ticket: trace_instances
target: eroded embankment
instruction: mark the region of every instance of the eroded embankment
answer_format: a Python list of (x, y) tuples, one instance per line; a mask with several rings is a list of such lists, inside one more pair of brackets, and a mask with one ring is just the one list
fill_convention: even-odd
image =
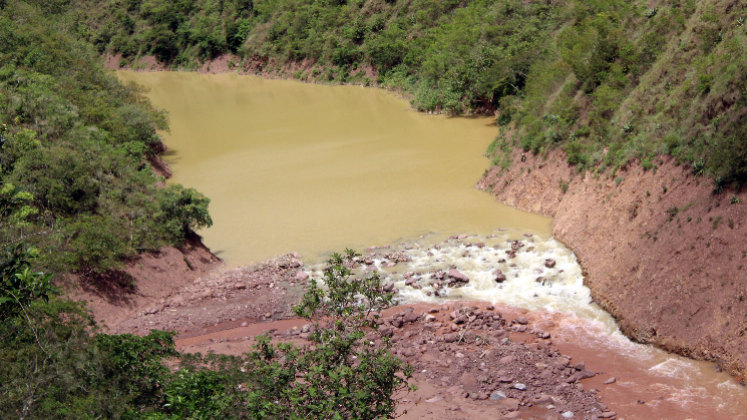
[[(157, 71), (193, 71), (204, 74), (219, 74), (236, 72), (243, 75), (254, 75), (270, 79), (286, 79), (291, 78), (304, 82), (319, 83), (321, 79), (313, 74), (321, 74), (324, 67), (317, 64), (316, 60), (306, 59), (299, 62), (292, 62), (282, 66), (278, 66), (275, 58), (254, 58), (246, 60), (231, 54), (224, 54), (204, 62), (198, 67), (190, 69), (169, 66), (157, 60), (155, 56), (143, 56), (125, 65), (122, 65), (122, 54), (103, 56), (103, 65), (105, 70), (125, 70), (150, 72)], [(365, 75), (371, 83), (375, 83), (378, 74), (377, 70), (369, 66), (363, 66), (355, 70), (350, 70), (350, 76), (360, 73)], [(296, 77), (301, 73), (306, 74), (305, 78)]]
[(667, 350), (698, 359), (715, 361), (744, 381), (747, 369), (747, 288), (745, 281), (747, 254), (745, 211), (743, 202), (747, 196), (729, 190), (713, 195), (713, 185), (708, 178), (695, 178), (686, 166), (678, 166), (669, 158), (657, 159), (655, 170), (644, 171), (639, 164), (632, 164), (614, 174), (578, 173), (576, 167), (569, 167), (562, 152), (556, 151), (542, 157), (514, 151), (511, 168), (505, 171), (495, 166), (479, 183), (478, 188), (489, 191), (505, 204), (554, 218), (553, 235), (573, 250), (584, 268), (586, 285), (591, 289), (594, 300), (615, 317), (624, 333), (636, 341), (655, 344)]
[(222, 264), (221, 260), (213, 254), (202, 243), (198, 236), (193, 236), (180, 248), (165, 246), (155, 252), (142, 253), (125, 261), (122, 269), (110, 271), (88, 277), (78, 274), (69, 274), (65, 276), (65, 286), (71, 299), (86, 302), (96, 321), (100, 325), (114, 326), (130, 318), (136, 313), (146, 307), (162, 303), (171, 297), (175, 291), (212, 271)]
[[(123, 261), (122, 268), (110, 270), (103, 273), (69, 273), (61, 280), (71, 299), (86, 302), (98, 324), (104, 326), (115, 326), (129, 319), (144, 307), (160, 305), (173, 296), (176, 291), (221, 266), (223, 262), (204, 245), (200, 236), (193, 233), (180, 247), (166, 246), (151, 252), (142, 252)], [(154, 148), (154, 153), (148, 155), (148, 160), (155, 174), (166, 179), (172, 177), (171, 169), (161, 156), (168, 148), (160, 141)]]

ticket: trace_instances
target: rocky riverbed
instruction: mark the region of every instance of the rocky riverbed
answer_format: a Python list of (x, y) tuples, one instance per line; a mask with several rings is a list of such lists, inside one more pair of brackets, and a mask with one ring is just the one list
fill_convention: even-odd
[[(419, 304), (397, 307), (384, 312), (379, 330), (368, 334), (365, 339), (376, 343), (389, 336), (394, 344), (391, 351), (415, 368), (414, 380), (419, 389), (413, 394), (399, 395), (402, 418), (475, 419), (562, 419), (566, 418), (587, 419), (616, 418), (616, 414), (603, 403), (596, 389), (586, 389), (581, 380), (595, 377), (598, 373), (587, 369), (583, 361), (562, 353), (553, 345), (551, 334), (528, 324), (528, 320), (487, 303), (452, 302), (440, 305)], [(248, 325), (219, 334), (182, 338), (176, 343), (185, 352), (213, 351), (240, 355), (254, 343), (253, 335), (242, 335), (245, 330), (255, 334), (261, 331)], [(297, 321), (294, 325), (281, 321), (265, 323), (263, 332), (267, 332), (277, 340), (294, 340), (302, 344), (314, 326)], [(615, 380), (604, 375), (610, 385)]]
[[(636, 345), (609, 330), (609, 324), (598, 321), (588, 296), (584, 294), (580, 270), (570, 254), (563, 254), (552, 241), (516, 232), (484, 236), (467, 235), (369, 248), (352, 267), (356, 276), (380, 274), (389, 290), (396, 292), (401, 304), (384, 312), (379, 331), (366, 337), (377, 342), (382, 334), (392, 337), (394, 352), (416, 368), (414, 378), (418, 392), (400, 396), (403, 419), (513, 419), (616, 418), (632, 420), (665, 419), (747, 419), (747, 393), (714, 366), (688, 361), (645, 346)], [(122, 321), (108, 324), (111, 332), (144, 334), (153, 329), (178, 331), (177, 347), (180, 351), (240, 354), (250, 349), (256, 335), (269, 332), (276, 339), (303, 343), (308, 332), (307, 322), (293, 317), (290, 307), (300, 298), (309, 280), (321, 278), (322, 265), (306, 265), (297, 254), (287, 254), (253, 266), (216, 270), (177, 287), (167, 295), (131, 311)], [(590, 308), (588, 313), (550, 310), (580, 303)], [(492, 303), (480, 298), (490, 291)]]

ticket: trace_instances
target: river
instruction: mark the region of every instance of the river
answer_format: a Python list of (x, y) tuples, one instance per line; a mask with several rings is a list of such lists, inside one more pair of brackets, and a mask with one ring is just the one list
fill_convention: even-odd
[[(388, 269), (378, 262), (381, 271), (399, 286), (403, 302), (436, 302), (443, 299), (482, 300), (528, 309), (536, 319), (558, 326), (553, 334), (557, 343), (583, 355), (620, 379), (605, 392), (626, 419), (747, 419), (747, 391), (710, 363), (696, 362), (631, 342), (620, 333), (613, 319), (593, 303), (574, 253), (552, 238), (550, 219), (506, 207), (473, 186), (490, 162), (482, 155), (497, 133), (493, 118), (453, 118), (415, 113), (406, 101), (385, 90), (352, 86), (325, 86), (231, 74), (211, 75), (164, 72), (143, 73), (118, 72), (120, 79), (145, 85), (154, 104), (170, 113), (171, 131), (162, 135), (169, 150), (165, 157), (175, 174), (170, 181), (198, 189), (209, 197), (214, 226), (200, 232), (206, 244), (231, 266), (244, 265), (288, 252), (299, 251), (311, 269), (330, 252), (350, 247), (362, 251), (372, 246), (400, 247), (413, 259), (407, 266)], [(471, 278), (469, 285), (435, 298), (426, 272), (455, 265)], [(521, 240), (525, 245), (516, 258), (502, 263), (510, 241)], [(402, 271), (420, 272), (421, 290), (405, 286)], [(496, 285), (493, 273), (501, 268), (508, 280)], [(461, 241), (449, 240), (450, 235), (470, 234)], [(551, 268), (543, 263), (552, 258), (557, 264)]]
[(213, 75), (159, 72), (147, 73), (119, 72), (120, 78), (148, 86), (153, 104), (168, 111), (172, 129), (163, 135), (169, 151), (164, 158), (174, 171), (172, 182), (196, 188), (212, 199), (210, 206), (214, 227), (201, 231), (205, 243), (231, 267), (256, 262), (287, 252), (298, 252), (312, 260), (347, 247), (358, 249), (415, 237), (429, 233), (492, 232), (495, 228), (509, 227), (549, 236), (552, 220), (498, 204), (495, 199), (473, 187), (490, 162), (482, 155), (497, 133), (493, 118), (453, 118), (427, 115), (413, 111), (408, 102), (380, 89), (351, 86), (328, 86), (231, 74)]

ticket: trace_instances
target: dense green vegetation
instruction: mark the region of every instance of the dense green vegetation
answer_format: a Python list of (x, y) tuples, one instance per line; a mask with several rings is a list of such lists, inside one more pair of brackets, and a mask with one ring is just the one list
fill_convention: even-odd
[[(62, 271), (74, 270), (83, 274), (115, 268), (123, 258), (167, 244), (179, 245), (198, 228), (212, 224), (207, 209), (209, 200), (195, 191), (177, 186), (160, 188), (148, 162), (161, 144), (155, 130), (167, 128), (165, 113), (154, 110), (136, 86), (123, 86), (113, 75), (104, 72), (97, 52), (85, 43), (66, 33), (64, 19), (22, 2), (7, 2), (0, 13), (0, 163), (0, 226), (1, 244), (34, 243), (40, 251), (39, 264)], [(54, 3), (39, 2), (53, 10)]]
[(368, 420), (390, 418), (396, 408), (395, 393), (407, 389), (412, 369), (389, 352), (390, 344), (387, 338), (377, 347), (364, 340), (365, 331), (377, 330), (376, 313), (392, 303), (392, 294), (384, 292), (377, 275), (361, 281), (349, 281), (348, 259), (334, 254), (325, 273), (329, 292), (323, 292), (312, 283), (296, 311), (297, 315), (313, 320), (324, 319), (331, 324), (322, 329), (318, 322), (310, 338), (314, 346), (300, 348), (290, 344), (272, 344), (268, 336), (259, 336), (254, 349), (243, 356), (189, 355), (176, 353), (172, 333), (155, 330), (145, 337), (101, 334), (81, 304), (54, 297), (55, 291), (49, 283), (50, 276), (30, 269), (36, 254), (22, 246), (5, 250), (0, 259), (0, 406), (4, 418), (53, 420), (58, 419), (199, 420), (226, 419), (354, 419)]
[[(496, 164), (507, 164), (505, 150), (516, 145), (539, 154), (556, 147), (568, 151), (568, 162), (583, 168), (616, 168), (636, 159), (653, 170), (656, 155), (669, 154), (711, 174), (720, 186), (747, 180), (747, 146), (745, 124), (747, 65), (746, 11), (744, 4), (688, 0), (664, 0), (652, 6), (643, 1), (606, 0), (531, 2), (516, 0), (154, 0), (76, 0), (72, 26), (103, 53), (122, 53), (126, 64), (141, 55), (154, 55), (171, 66), (193, 68), (197, 63), (227, 52), (236, 55), (236, 65), (261, 63), (261, 71), (279, 72), (295, 61), (315, 64), (291, 76), (333, 83), (373, 83), (402, 90), (413, 98), (413, 105), (422, 110), (455, 113), (499, 110), (498, 124), (508, 127), (491, 148)], [(366, 76), (366, 68), (378, 71), (376, 81)]]

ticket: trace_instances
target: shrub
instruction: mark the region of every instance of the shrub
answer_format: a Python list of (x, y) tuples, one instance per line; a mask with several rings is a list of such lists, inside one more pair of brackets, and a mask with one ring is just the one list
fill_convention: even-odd
[(696, 177), (704, 175), (706, 167), (705, 162), (703, 158), (700, 158), (692, 163), (691, 166), (691, 170), (692, 174)]
[(87, 273), (96, 272), (100, 273), (110, 269), (118, 268), (122, 266), (121, 260), (125, 257), (132, 255), (136, 252), (127, 241), (121, 239), (126, 236), (128, 228), (120, 221), (97, 215), (82, 215), (68, 229), (72, 233), (65, 251), (65, 261), (70, 268)]
[(511, 118), (511, 113), (507, 110), (503, 110), (497, 120), (497, 124), (500, 126), (504, 126), (508, 125), (511, 121), (512, 117)]
[(584, 166), (588, 163), (588, 158), (585, 153), (585, 147), (581, 143), (577, 142), (568, 142), (566, 146), (567, 161), (569, 165), (577, 165)]
[(712, 180), (713, 190), (713, 194), (717, 194), (717, 195), (722, 193), (726, 185), (726, 180), (721, 176), (717, 176)]
[[(364, 339), (365, 335), (376, 331), (378, 314), (392, 303), (392, 294), (384, 292), (376, 273), (359, 281), (351, 278), (349, 268), (360, 255), (351, 250), (344, 258), (334, 253), (325, 270), (325, 291), (312, 282), (294, 313), (313, 321), (312, 346), (297, 347), (288, 343), (272, 344), (268, 336), (259, 336), (253, 350), (243, 356), (180, 354), (176, 352), (172, 332), (152, 331), (146, 336), (100, 334), (81, 304), (48, 296), (52, 291), (47, 274), (27, 274), (34, 252), (16, 248), (7, 250), (0, 265), (3, 277), (0, 287), (0, 369), (0, 408), (10, 416), (36, 420), (56, 418), (169, 419), (369, 419), (392, 418), (398, 402), (395, 398), (400, 392), (415, 389), (408, 384), (413, 369), (389, 352), (390, 343), (385, 332), (377, 346)], [(18, 287), (11, 285), (15, 278), (22, 281)]]
[(56, 289), (51, 285), (51, 276), (42, 272), (35, 272), (31, 270), (31, 263), (36, 257), (36, 249), (28, 248), (21, 244), (3, 249), (0, 264), (0, 273), (2, 277), (0, 281), (0, 318), (6, 319), (21, 315), (27, 311), (31, 304), (37, 300), (41, 300), (48, 304), (50, 296), (57, 293)]
[(180, 244), (190, 235), (200, 229), (212, 226), (212, 220), (208, 212), (209, 199), (192, 188), (185, 188), (177, 184), (158, 190), (157, 197), (160, 210), (158, 216), (159, 224), (162, 228), (171, 238), (174, 243)]
[[(401, 391), (415, 389), (407, 384), (413, 370), (389, 352), (390, 342), (385, 333), (382, 337), (382, 346), (377, 348), (364, 339), (367, 330), (376, 331), (378, 314), (392, 303), (393, 295), (384, 291), (377, 273), (353, 281), (349, 267), (357, 259), (355, 252), (348, 252), (346, 258), (333, 253), (324, 272), (324, 281), (327, 291), (320, 289), (314, 280), (308, 288), (300, 305), (294, 308), (296, 315), (315, 321), (314, 332), (309, 338), (316, 345), (314, 350), (302, 349), (289, 345), (273, 346), (266, 337), (260, 339), (255, 351), (250, 356), (249, 386), (252, 391), (247, 400), (247, 407), (253, 418), (306, 418), (317, 419), (338, 418), (372, 419), (387, 418), (393, 414), (396, 406), (393, 396)], [(330, 319), (326, 328), (319, 323), (320, 319)], [(295, 381), (300, 375), (304, 382)]]

